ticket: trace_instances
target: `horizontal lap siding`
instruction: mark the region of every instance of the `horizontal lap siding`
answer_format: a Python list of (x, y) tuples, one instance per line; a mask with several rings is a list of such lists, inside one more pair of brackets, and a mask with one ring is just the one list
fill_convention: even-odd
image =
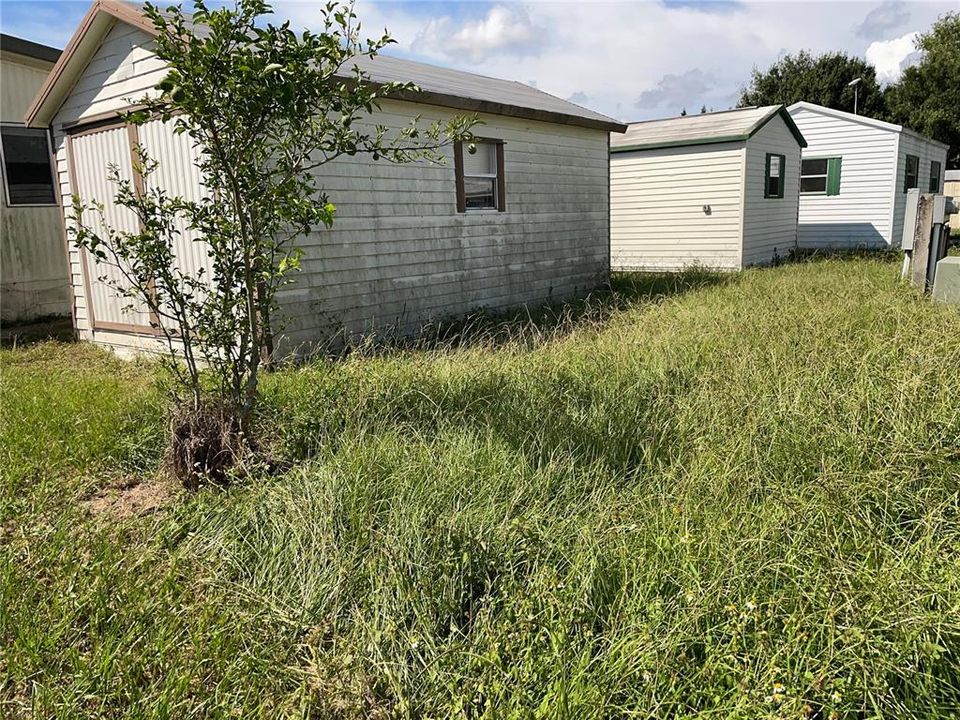
[[(612, 153), (610, 159), (611, 260), (613, 268), (629, 270), (678, 270), (693, 266), (727, 269), (738, 269), (740, 259), (741, 211), (743, 180), (743, 143), (726, 144)], [(709, 215), (702, 209), (708, 204), (711, 210)]]
[[(319, 182), (337, 208), (334, 228), (318, 230), (299, 242), (304, 252), (302, 270), (280, 294), (288, 347), (312, 344), (330, 335), (389, 328), (410, 330), (435, 318), (452, 316), (483, 307), (497, 309), (582, 294), (605, 280), (609, 267), (607, 134), (603, 131), (484, 114), (477, 135), (505, 140), (506, 213), (456, 214), (453, 152), (447, 148), (445, 166), (421, 162), (401, 166), (365, 157), (341, 158), (317, 170)], [(150, 90), (165, 73), (149, 51), (150, 37), (119, 24), (109, 34), (55, 121), (59, 181), (67, 205), (71, 192), (62, 123), (121, 108)], [(421, 114), (421, 126), (456, 113), (434, 106), (388, 101), (374, 121), (395, 129)], [(84, 338), (91, 339), (79, 258), (72, 250), (71, 265), (78, 328)], [(98, 332), (96, 340), (115, 346), (123, 344), (123, 335)], [(150, 345), (153, 340), (130, 338), (129, 347)]]
[[(605, 132), (488, 115), (484, 115), (476, 134), (504, 141), (506, 212), (456, 213), (453, 153), (449, 147), (444, 152), (446, 164), (417, 163), (400, 166), (366, 157), (341, 158), (317, 170), (318, 181), (338, 210), (332, 230), (318, 230), (302, 241), (303, 267), (294, 284), (283, 291), (281, 300), (289, 320), (287, 341), (298, 345), (341, 332), (352, 334), (387, 328), (410, 331), (431, 320), (459, 315), (480, 308), (497, 309), (583, 294), (604, 280), (608, 269), (607, 218), (607, 149)], [(375, 122), (394, 128), (403, 126), (419, 113), (423, 125), (455, 114), (443, 108), (386, 101)]]
[(897, 155), (897, 169), (895, 177), (893, 214), (892, 218), (894, 246), (899, 246), (902, 240), (903, 224), (906, 202), (906, 192), (904, 192), (905, 165), (907, 153), (919, 157), (919, 169), (918, 178), (919, 188), (922, 193), (928, 192), (931, 161), (940, 161), (940, 179), (942, 191), (946, 161), (946, 150), (940, 146), (910, 133), (903, 132), (899, 136), (899, 143)]
[[(743, 252), (742, 262), (744, 266), (770, 263), (776, 259), (786, 257), (796, 246), (800, 156), (800, 146), (782, 118), (776, 115), (752, 137), (747, 142), (746, 155)], [(783, 198), (764, 198), (767, 153), (785, 155), (784, 180)]]
[(882, 247), (889, 245), (891, 240), (892, 184), (897, 141), (896, 132), (799, 108), (792, 115), (808, 143), (802, 155), (809, 158), (842, 157), (839, 195), (801, 195), (799, 217), (799, 245), (805, 248), (837, 248)]

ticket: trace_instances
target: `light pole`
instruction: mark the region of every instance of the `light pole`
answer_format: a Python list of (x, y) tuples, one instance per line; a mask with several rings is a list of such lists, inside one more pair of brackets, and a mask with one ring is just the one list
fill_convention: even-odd
[(847, 84), (848, 87), (853, 87), (855, 92), (854, 107), (854, 114), (857, 115), (858, 105), (858, 87), (862, 80), (862, 78), (858, 77)]

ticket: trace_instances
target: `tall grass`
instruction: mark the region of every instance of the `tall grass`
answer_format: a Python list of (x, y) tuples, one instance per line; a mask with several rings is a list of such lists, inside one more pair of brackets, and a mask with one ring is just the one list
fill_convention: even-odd
[[(269, 377), (260, 422), (291, 468), (286, 474), (222, 492), (203, 493), (158, 516), (111, 525), (63, 510), (98, 554), (91, 560), (69, 546), (67, 526), (11, 546), (18, 555), (4, 569), (6, 688), (20, 706), (41, 715), (70, 715), (71, 702), (92, 695), (87, 714), (154, 716), (256, 714), (324, 717), (513, 718), (714, 717), (734, 718), (951, 717), (960, 713), (960, 381), (960, 312), (927, 302), (896, 282), (895, 265), (862, 259), (809, 262), (726, 277), (618, 278), (614, 295), (561, 315), (440, 332), (432, 343), (285, 370)], [(137, 379), (110, 393), (124, 419), (78, 444), (125, 448)], [(103, 452), (68, 449), (40, 484), (56, 488), (60, 469), (102, 462)], [(9, 355), (5, 405), (29, 397), (21, 355)], [(103, 611), (81, 613), (59, 601), (33, 616), (32, 606), (69, 589)], [(3, 437), (22, 466), (33, 461), (23, 420)], [(63, 425), (45, 422), (39, 436), (63, 437)], [(57, 627), (44, 651), (40, 627)], [(73, 405), (73, 422), (90, 414)], [(73, 660), (57, 663), (54, 647)]]

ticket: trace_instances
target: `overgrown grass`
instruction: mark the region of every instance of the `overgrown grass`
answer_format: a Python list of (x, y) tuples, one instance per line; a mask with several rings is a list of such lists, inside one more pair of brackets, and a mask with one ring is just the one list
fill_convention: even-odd
[(467, 718), (772, 717), (957, 717), (960, 710), (960, 382), (960, 311), (928, 302), (896, 282), (897, 265), (863, 258), (814, 261), (723, 277), (618, 278), (614, 295), (556, 315), (437, 333), (433, 343), (278, 372), (267, 383), (260, 424), (293, 468), (282, 476), (179, 499), (164, 512), (124, 519), (87, 515), (79, 501), (109, 477), (150, 475), (159, 458), (163, 416), (149, 367), (123, 364), (84, 346), (47, 345), (0, 355), (3, 365), (3, 553), (0, 568), (3, 699), (10, 714), (65, 717), (261, 716)]

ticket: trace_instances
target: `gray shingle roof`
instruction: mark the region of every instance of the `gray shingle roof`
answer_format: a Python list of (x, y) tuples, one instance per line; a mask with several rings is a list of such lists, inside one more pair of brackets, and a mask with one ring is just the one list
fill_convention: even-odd
[(405, 98), (416, 101), (448, 100), (439, 104), (448, 105), (452, 99), (460, 99), (462, 109), (489, 112), (605, 129), (621, 132), (625, 125), (606, 116), (519, 82), (494, 78), (385, 55), (357, 58), (355, 64), (367, 73), (372, 82), (412, 82), (421, 89), (422, 98), (416, 95)]
[(633, 123), (629, 124), (625, 133), (618, 136), (611, 136), (611, 152), (677, 146), (720, 143), (747, 140), (777, 114), (781, 116), (802, 147), (807, 144), (783, 105), (762, 106)]

